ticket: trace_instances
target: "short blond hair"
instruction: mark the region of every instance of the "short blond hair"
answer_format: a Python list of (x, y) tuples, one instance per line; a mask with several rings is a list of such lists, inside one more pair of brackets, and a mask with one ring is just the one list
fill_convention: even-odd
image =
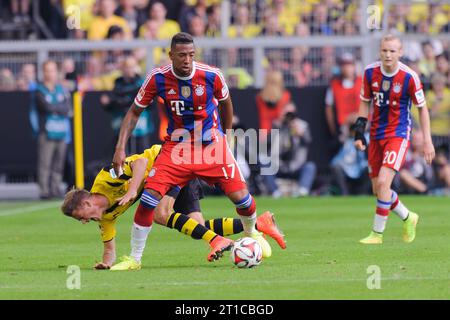
[(381, 38), (381, 42), (380, 43), (387, 41), (392, 41), (397, 40), (400, 44), (400, 49), (403, 46), (402, 41), (400, 37), (394, 34), (388, 33), (390, 34), (386, 34)]
[(90, 192), (84, 189), (75, 189), (75, 188), (71, 190), (65, 195), (64, 201), (61, 207), (61, 211), (62, 211), (64, 215), (71, 217), (73, 216), (73, 211), (77, 209), (80, 205), (82, 201), (90, 196)]

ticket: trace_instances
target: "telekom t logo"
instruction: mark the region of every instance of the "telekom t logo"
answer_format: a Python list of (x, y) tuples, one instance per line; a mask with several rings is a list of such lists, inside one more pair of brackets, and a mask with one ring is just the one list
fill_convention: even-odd
[(170, 102), (171, 106), (171, 110), (176, 112), (176, 115), (181, 116), (182, 116), (181, 110), (182, 111), (186, 110), (185, 109), (184, 105), (184, 101), (178, 100), (173, 100), (171, 101)]
[(383, 102), (384, 98), (384, 93), (382, 92), (373, 92), (374, 96), (375, 104), (376, 106), (380, 107)]

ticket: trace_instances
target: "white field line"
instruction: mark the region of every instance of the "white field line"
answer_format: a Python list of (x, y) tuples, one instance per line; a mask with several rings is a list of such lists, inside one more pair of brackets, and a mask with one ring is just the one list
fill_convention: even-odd
[(43, 203), (30, 206), (28, 206), (21, 208), (17, 208), (9, 210), (4, 211), (0, 211), (0, 217), (26, 213), (36, 212), (41, 210), (55, 208), (57, 207), (62, 203), (58, 201), (58, 202)]
[[(323, 282), (327, 283), (360, 282), (366, 285), (367, 278), (351, 278), (347, 279), (338, 278), (334, 279), (303, 279), (276, 281), (262, 281), (258, 280), (242, 281), (231, 281), (223, 282), (222, 285), (233, 285), (233, 286), (245, 284), (258, 285), (264, 284), (268, 285), (281, 284), (289, 284), (294, 283), (298, 284), (305, 283), (319, 283)], [(150, 289), (154, 286), (210, 286), (216, 282), (211, 281), (191, 281), (187, 282), (156, 282), (142, 283), (138, 286), (146, 285)], [(412, 276), (408, 277), (400, 277), (393, 276), (389, 277), (381, 278), (381, 286), (385, 280), (386, 282), (395, 281), (429, 281), (431, 280), (435, 281), (450, 280), (450, 277), (416, 277)], [(54, 288), (65, 288), (65, 283), (57, 284), (29, 285), (0, 285), (0, 289), (31, 289)], [(80, 283), (82, 288), (115, 288), (115, 285), (108, 283), (103, 283), (89, 284), (89, 280), (84, 283)]]

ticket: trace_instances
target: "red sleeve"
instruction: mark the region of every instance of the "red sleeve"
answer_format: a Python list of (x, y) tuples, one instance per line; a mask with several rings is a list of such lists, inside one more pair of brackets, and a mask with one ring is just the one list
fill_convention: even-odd
[(229, 92), (228, 87), (222, 74), (220, 70), (217, 70), (216, 75), (214, 82), (214, 97), (219, 101), (221, 101), (227, 99), (229, 95)]
[(425, 97), (423, 89), (423, 86), (418, 75), (414, 72), (413, 71), (409, 80), (408, 87), (408, 92), (411, 97), (413, 102), (417, 107), (421, 107), (425, 106)]
[(365, 69), (363, 76), (361, 90), (360, 95), (360, 99), (367, 102), (371, 101), (372, 97), (372, 93), (370, 84), (368, 78), (368, 70), (370, 69)]
[(152, 71), (147, 77), (145, 81), (142, 85), (135, 98), (134, 103), (138, 106), (144, 108), (146, 108), (153, 100), (156, 94), (156, 89), (155, 72)]

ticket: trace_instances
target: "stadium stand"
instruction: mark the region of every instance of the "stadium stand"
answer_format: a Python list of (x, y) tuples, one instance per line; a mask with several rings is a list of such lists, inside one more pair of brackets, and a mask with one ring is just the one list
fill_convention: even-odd
[[(314, 141), (324, 141), (329, 138), (325, 116), (325, 92), (331, 80), (339, 76), (339, 57), (350, 53), (354, 59), (357, 72), (361, 74), (363, 66), (377, 58), (377, 39), (388, 30), (404, 37), (404, 61), (419, 74), (427, 91), (427, 97), (435, 105), (443, 101), (435, 114), (442, 114), (449, 108), (447, 95), (450, 88), (450, 4), (445, 1), (416, 2), (397, 0), (386, 2), (375, 0), (352, 1), (346, 0), (304, 0), (185, 0), (110, 0), (10, 1), (0, 0), (0, 94), (27, 91), (32, 95), (37, 81), (42, 79), (41, 68), (43, 62), (50, 58), (60, 63), (61, 79), (69, 91), (79, 90), (89, 92), (113, 90), (115, 79), (121, 77), (120, 66), (129, 55), (137, 60), (142, 75), (153, 67), (168, 63), (168, 40), (180, 30), (189, 32), (196, 37), (197, 59), (222, 68), (231, 88), (250, 91), (252, 107), (256, 110), (255, 97), (264, 84), (265, 75), (274, 71), (281, 73), (285, 85), (293, 94), (300, 115), (311, 124)], [(318, 164), (318, 173), (312, 194), (334, 193), (327, 179), (332, 152), (324, 151), (323, 160), (311, 145), (310, 158)], [(31, 169), (15, 174), (5, 165), (0, 165), (0, 181), (7, 182), (23, 181), (34, 182), (35, 178)], [(449, 156), (450, 125), (433, 135), (444, 155)], [(302, 92), (320, 92), (321, 98), (311, 104)], [(374, 28), (367, 29), (369, 21), (374, 22)], [(242, 103), (235, 103), (235, 108), (241, 108)], [(368, 8), (376, 8), (374, 16)], [(316, 110), (304, 110), (305, 105)], [(241, 116), (243, 121), (249, 117)]]

